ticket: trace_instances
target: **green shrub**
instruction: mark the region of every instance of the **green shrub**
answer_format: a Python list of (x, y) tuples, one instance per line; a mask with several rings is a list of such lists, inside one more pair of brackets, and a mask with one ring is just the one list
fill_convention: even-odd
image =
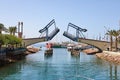
[(17, 44), (21, 44), (22, 41), (23, 40), (15, 36), (6, 34), (1, 34), (0, 37), (0, 43), (3, 45), (11, 44), (12, 45)]

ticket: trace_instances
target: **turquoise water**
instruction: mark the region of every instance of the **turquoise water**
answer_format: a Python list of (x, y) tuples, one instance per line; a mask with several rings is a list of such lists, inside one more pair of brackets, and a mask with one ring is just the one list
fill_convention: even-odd
[(15, 63), (10, 64), (0, 68), (0, 80), (120, 80), (120, 66), (116, 66), (100, 59), (99, 59), (94, 55), (86, 55), (86, 54), (81, 52), (80, 54), (81, 55), (77, 57), (75, 56), (71, 56), (71, 55), (67, 50), (62, 48), (63, 49), (53, 49), (54, 52), (52, 56), (50, 57), (45, 57), (44, 55), (44, 51), (45, 49), (43, 47), (42, 51), (39, 52), (34, 54), (28, 55), (27, 55), (25, 59)]

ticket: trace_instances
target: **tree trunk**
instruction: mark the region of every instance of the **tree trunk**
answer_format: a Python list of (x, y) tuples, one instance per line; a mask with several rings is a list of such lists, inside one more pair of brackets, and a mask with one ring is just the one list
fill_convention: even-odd
[(112, 51), (113, 40), (111, 34), (110, 37), (110, 51)]
[(2, 31), (0, 29), (0, 34), (2, 34)]
[(13, 32), (13, 36), (15, 36), (15, 32)]
[(117, 52), (117, 41), (118, 43), (117, 39), (117, 35), (115, 38), (115, 49)]

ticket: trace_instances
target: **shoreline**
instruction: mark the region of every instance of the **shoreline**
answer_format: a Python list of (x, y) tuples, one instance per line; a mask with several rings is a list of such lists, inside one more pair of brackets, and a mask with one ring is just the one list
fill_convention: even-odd
[[(18, 48), (14, 50), (10, 51), (4, 51), (4, 55), (0, 55), (0, 67), (1, 67), (8, 64), (16, 62), (23, 59), (26, 55), (32, 54), (37, 52), (41, 49), (33, 47), (28, 47), (30, 48)], [(2, 52), (1, 54), (3, 54)]]
[[(16, 54), (16, 51), (12, 51), (14, 52), (10, 52), (9, 56), (8, 54), (4, 56), (4, 57), (0, 59), (0, 67), (4, 66), (8, 64), (14, 63), (18, 61), (23, 59), (23, 57), (24, 59), (26, 55), (25, 52), (19, 53), (20, 52), (22, 51), (17, 51), (19, 54), (14, 55), (15, 52)], [(1, 57), (2, 57), (2, 56), (1, 55)]]
[(104, 51), (101, 53), (96, 53), (96, 56), (101, 59), (104, 60), (105, 60), (111, 63), (119, 64), (120, 66), (120, 52), (116, 52), (108, 51)]
[(86, 53), (88, 55), (92, 55), (97, 53), (98, 52), (100, 51), (96, 48), (90, 48), (88, 49), (82, 50), (82, 52)]

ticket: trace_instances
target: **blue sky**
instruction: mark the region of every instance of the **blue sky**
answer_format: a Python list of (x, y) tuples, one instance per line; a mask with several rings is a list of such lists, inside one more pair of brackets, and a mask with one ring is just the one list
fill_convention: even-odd
[[(68, 23), (70, 22), (80, 27), (88, 29), (88, 31), (84, 34), (90, 38), (94, 38), (99, 35), (104, 35), (106, 30), (105, 30), (104, 26), (111, 29), (119, 29), (120, 27), (119, 23), (120, 21), (120, 0), (1, 0), (0, 3), (0, 23), (3, 23), (6, 27), (18, 25), (16, 24), (20, 21), (22, 21), (24, 24), (24, 33), (25, 37), (39, 37), (40, 33), (38, 31), (46, 25), (53, 19), (55, 19), (57, 27), (59, 27), (61, 31), (60, 30), (59, 34), (56, 36), (55, 41), (56, 39), (60, 41), (65, 40), (70, 40), (61, 35), (66, 31)], [(70, 33), (72, 33), (71, 31)]]

